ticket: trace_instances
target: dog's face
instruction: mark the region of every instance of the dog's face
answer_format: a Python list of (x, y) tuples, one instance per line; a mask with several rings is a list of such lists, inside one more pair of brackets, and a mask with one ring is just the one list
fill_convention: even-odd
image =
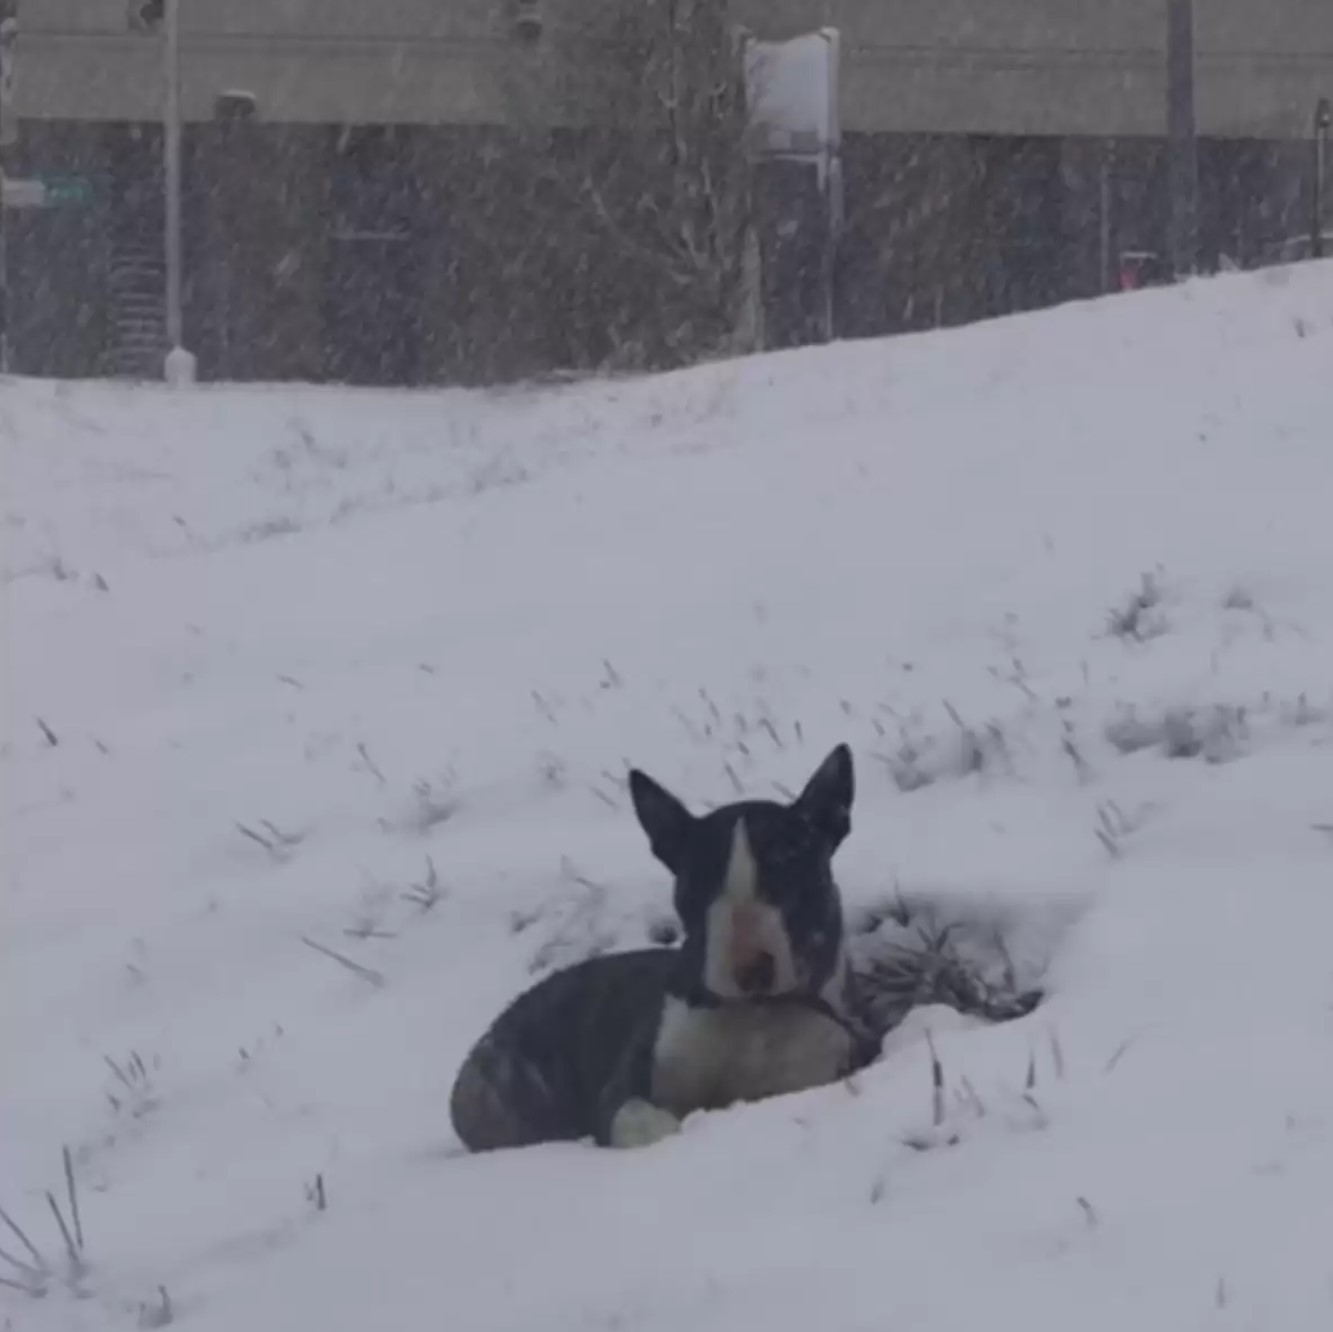
[(765, 801), (736, 802), (697, 818), (673, 795), (640, 771), (631, 771), (629, 781), (635, 811), (656, 856), (675, 877), (675, 907), (686, 933), (682, 949), (693, 979), (706, 992), (721, 1000), (820, 992), (839, 970), (842, 954), (842, 910), (830, 862), (849, 830), (854, 781), (851, 751), (841, 744), (825, 759), (799, 796), (789, 804)]

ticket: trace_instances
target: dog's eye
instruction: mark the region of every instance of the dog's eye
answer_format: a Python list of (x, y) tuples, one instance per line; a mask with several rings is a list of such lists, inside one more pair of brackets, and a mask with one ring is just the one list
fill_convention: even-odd
[(813, 841), (805, 838), (785, 840), (780, 844), (772, 848), (770, 859), (773, 864), (787, 867), (810, 861), (814, 847)]
[(807, 891), (818, 874), (818, 869), (809, 856), (794, 850), (789, 850), (768, 860), (764, 867), (764, 878), (769, 890), (776, 898), (785, 900), (800, 897)]
[(777, 892), (780, 896), (789, 896), (799, 891), (802, 883), (809, 877), (804, 858), (792, 851), (785, 851), (768, 859), (764, 867), (764, 878)]

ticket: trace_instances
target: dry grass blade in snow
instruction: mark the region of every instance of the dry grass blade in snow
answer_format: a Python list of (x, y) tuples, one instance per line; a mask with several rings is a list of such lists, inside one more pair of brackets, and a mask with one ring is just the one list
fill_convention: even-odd
[(343, 954), (303, 935), (301, 942), (313, 950), (331, 959), (361, 979), (377, 988), (384, 986), (387, 982), (387, 977), (381, 972), (357, 962)]
[(9, 1212), (0, 1206), (0, 1219), (26, 1252), (26, 1260), (0, 1247), (0, 1259), (14, 1275), (0, 1277), (0, 1284), (34, 1299), (45, 1299), (55, 1280), (61, 1280), (76, 1295), (83, 1296), (82, 1282), (88, 1270), (84, 1257), (84, 1240), (73, 1160), (69, 1148), (64, 1147), (62, 1153), (67, 1203), (72, 1220), (72, 1229), (54, 1193), (48, 1189), (43, 1192), (65, 1255), (63, 1274), (59, 1265), (47, 1257)]

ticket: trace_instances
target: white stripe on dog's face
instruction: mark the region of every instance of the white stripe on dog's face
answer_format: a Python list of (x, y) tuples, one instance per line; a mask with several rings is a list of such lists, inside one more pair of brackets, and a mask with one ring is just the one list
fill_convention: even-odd
[[(705, 988), (720, 998), (741, 998), (792, 992), (797, 983), (793, 952), (781, 911), (758, 896), (759, 874), (744, 817), (738, 817), (734, 826), (728, 861), (721, 892), (707, 911), (704, 971)], [(771, 983), (756, 989), (752, 979), (756, 971), (765, 969), (764, 957), (771, 960)]]

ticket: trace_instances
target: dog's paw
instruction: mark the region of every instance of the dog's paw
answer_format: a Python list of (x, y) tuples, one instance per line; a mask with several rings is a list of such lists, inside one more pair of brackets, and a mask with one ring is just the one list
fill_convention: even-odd
[(611, 1123), (610, 1146), (617, 1148), (637, 1148), (650, 1146), (680, 1131), (681, 1121), (673, 1114), (643, 1099), (635, 1098), (625, 1102), (616, 1113)]

